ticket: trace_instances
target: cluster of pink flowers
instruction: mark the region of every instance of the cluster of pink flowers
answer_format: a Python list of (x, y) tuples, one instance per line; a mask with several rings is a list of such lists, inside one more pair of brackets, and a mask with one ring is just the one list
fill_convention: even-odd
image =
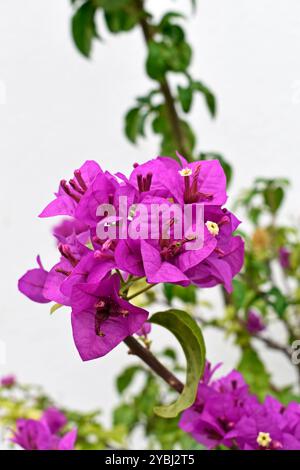
[(300, 404), (293, 402), (284, 407), (277, 399), (270, 396), (266, 397), (263, 403), (259, 402), (256, 396), (250, 393), (249, 388), (241, 374), (234, 370), (226, 376), (216, 380), (211, 380), (213, 374), (220, 365), (219, 363), (213, 370), (207, 362), (204, 375), (199, 384), (196, 401), (193, 406), (183, 412), (179, 425), (183, 430), (191, 434), (194, 439), (210, 449), (223, 445), (231, 449), (248, 450), (300, 450)]
[(16, 429), (12, 438), (11, 441), (25, 450), (73, 450), (74, 448), (77, 435), (77, 432), (75, 428), (65, 434), (61, 433), (67, 422), (65, 415), (55, 408), (48, 408), (39, 420), (27, 419), (18, 419), (16, 425)]
[[(129, 178), (119, 173), (115, 175), (103, 171), (95, 161), (86, 161), (69, 181), (62, 180), (54, 200), (41, 212), (40, 217), (62, 216), (67, 217), (53, 232), (58, 244), (59, 260), (49, 271), (44, 268), (38, 256), (38, 267), (27, 272), (19, 281), (19, 290), (34, 301), (44, 303), (52, 301), (71, 307), (73, 334), (76, 346), (83, 360), (90, 360), (105, 355), (127, 337), (139, 331), (148, 319), (148, 311), (132, 305), (120, 295), (121, 283), (143, 277), (151, 284), (168, 282), (186, 286), (192, 284), (202, 287), (211, 287), (222, 283), (229, 292), (232, 288), (232, 279), (242, 267), (244, 250), (242, 238), (232, 235), (240, 223), (236, 217), (222, 206), (227, 201), (225, 173), (217, 160), (189, 163), (179, 155), (179, 162), (167, 157), (159, 157), (141, 165), (135, 164)], [(119, 202), (121, 196), (126, 197), (130, 204), (125, 218), (133, 222), (140, 216), (132, 208), (140, 205), (163, 204), (167, 207), (175, 203), (182, 209), (186, 206), (201, 206), (203, 210), (203, 243), (197, 249), (187, 250), (187, 244), (190, 240), (187, 233), (183, 233), (182, 237), (176, 238), (172, 229), (174, 220), (170, 220), (171, 236), (165, 239), (160, 232), (157, 236), (145, 238), (115, 237), (99, 238), (97, 228), (121, 223)], [(106, 213), (99, 214), (98, 207), (111, 204), (115, 209), (114, 217)], [(162, 232), (167, 227), (161, 227)]]
[(0, 386), (4, 388), (13, 388), (16, 383), (16, 378), (13, 374), (1, 377), (0, 382)]

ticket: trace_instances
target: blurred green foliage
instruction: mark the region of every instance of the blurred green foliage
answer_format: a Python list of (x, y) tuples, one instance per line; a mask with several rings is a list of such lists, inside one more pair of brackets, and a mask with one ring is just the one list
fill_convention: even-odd
[[(214, 94), (206, 84), (191, 76), (192, 49), (183, 26), (187, 19), (180, 11), (172, 9), (163, 14), (160, 19), (155, 19), (148, 7), (152, 3), (141, 0), (71, 0), (73, 11), (71, 26), (74, 42), (78, 50), (87, 58), (91, 56), (93, 44), (97, 40), (101, 39), (97, 31), (98, 17), (102, 16), (105, 25), (109, 33), (116, 34), (128, 32), (135, 28), (140, 29), (147, 51), (145, 63), (145, 72), (154, 83), (152, 89), (146, 93), (136, 98), (136, 103), (126, 112), (124, 130), (127, 138), (135, 145), (139, 138), (144, 138), (150, 130), (158, 136), (160, 144), (160, 154), (176, 157), (176, 150), (183, 154), (188, 160), (196, 160), (208, 158), (218, 158), (225, 169), (229, 183), (233, 169), (219, 152), (196, 152), (196, 132), (191, 124), (186, 118), (195, 102), (195, 96), (200, 94), (203, 98), (208, 111), (212, 118), (216, 117), (217, 109), (217, 102)], [(171, 75), (179, 77), (179, 83), (171, 85), (169, 79)], [(196, 1), (191, 1), (192, 7), (191, 12), (195, 11)]]
[(67, 430), (77, 427), (77, 434), (76, 449), (81, 450), (81, 449), (90, 450), (113, 448), (124, 448), (126, 442), (127, 426), (121, 423), (115, 425), (108, 429), (103, 426), (100, 419), (101, 415), (99, 410), (85, 413), (59, 406), (55, 401), (50, 398), (41, 387), (32, 385), (23, 385), (17, 381), (12, 387), (0, 387), (0, 426), (5, 436), (8, 444), (13, 429), (15, 428), (17, 419), (39, 419), (45, 409), (54, 406), (60, 409), (65, 415), (68, 421)]

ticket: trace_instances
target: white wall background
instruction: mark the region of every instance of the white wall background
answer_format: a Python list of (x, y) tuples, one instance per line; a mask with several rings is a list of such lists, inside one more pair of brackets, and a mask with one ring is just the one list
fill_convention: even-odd
[[(122, 345), (101, 360), (84, 364), (80, 360), (72, 341), (69, 313), (60, 310), (50, 319), (48, 307), (32, 303), (17, 292), (17, 279), (29, 268), (34, 266), (36, 254), (40, 254), (46, 266), (51, 267), (57, 255), (48, 229), (54, 223), (38, 219), (37, 215), (49, 200), (60, 179), (68, 175), (86, 159), (96, 159), (111, 171), (129, 171), (134, 161), (142, 161), (155, 156), (157, 142), (152, 136), (135, 147), (128, 143), (122, 133), (122, 115), (132, 104), (135, 96), (147, 91), (151, 84), (146, 77), (142, 66), (145, 56), (144, 45), (139, 31), (114, 37), (102, 32), (106, 41), (95, 48), (92, 61), (85, 60), (74, 49), (69, 32), (70, 7), (68, 0), (0, 0), (0, 124), (1, 254), (0, 339), (6, 346), (6, 361), (0, 365), (0, 375), (13, 371), (22, 381), (40, 383), (60, 401), (71, 406), (88, 409), (99, 406), (107, 411), (117, 400), (112, 379), (122, 366), (130, 362)], [(285, 218), (299, 216), (300, 92), (300, 1), (295, 0), (199, 0), (198, 12), (189, 25), (189, 37), (195, 49), (193, 73), (215, 89), (219, 102), (219, 113), (216, 122), (210, 119), (199, 98), (193, 111), (193, 121), (198, 132), (202, 149), (222, 151), (235, 166), (235, 182), (232, 195), (251, 183), (255, 176), (285, 176), (291, 179), (293, 186), (285, 207)], [(224, 360), (224, 372), (230, 369), (237, 359), (237, 352), (221, 334), (209, 330), (206, 334), (209, 358), (214, 362)], [(278, 355), (267, 352), (269, 367), (274, 372), (278, 383), (287, 383), (295, 376), (291, 365)], [(162, 5), (173, 8), (182, 4), (189, 10), (189, 1), (149, 0), (149, 6), (159, 13)], [(169, 336), (160, 332), (155, 334), (156, 344), (169, 341)], [(208, 294), (213, 299), (214, 291)]]

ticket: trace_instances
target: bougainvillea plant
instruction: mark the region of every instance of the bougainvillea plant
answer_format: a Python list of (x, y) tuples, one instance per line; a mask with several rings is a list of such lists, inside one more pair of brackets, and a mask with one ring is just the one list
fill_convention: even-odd
[[(83, 361), (99, 358), (107, 354), (122, 341), (126, 342), (132, 353), (138, 352), (149, 365), (155, 360), (154, 370), (161, 366), (148, 349), (137, 342), (133, 335), (145, 329), (149, 315), (148, 311), (133, 304), (132, 300), (151, 288), (169, 283), (186, 287), (190, 285), (208, 287), (222, 284), (229, 293), (232, 289), (232, 279), (240, 270), (243, 264), (244, 250), (242, 238), (233, 234), (240, 222), (222, 204), (226, 202), (226, 177), (218, 160), (189, 163), (178, 154), (179, 163), (168, 157), (159, 157), (140, 165), (136, 164), (130, 176), (105, 172), (93, 161), (85, 162), (69, 181), (61, 180), (54, 199), (41, 213), (41, 217), (58, 216), (69, 216), (54, 231), (58, 249), (58, 262), (47, 272), (38, 257), (39, 267), (28, 271), (19, 281), (19, 290), (32, 300), (42, 303), (55, 301), (55, 309), (62, 305), (70, 307), (74, 342)], [(168, 328), (182, 344), (188, 361), (186, 385), (177, 401), (168, 407), (160, 408), (159, 412), (166, 416), (175, 416), (194, 401), (197, 384), (194, 379), (200, 379), (204, 365), (205, 349), (201, 331), (195, 320), (184, 311), (170, 310), (155, 314), (148, 320)], [(175, 384), (168, 371), (160, 370), (160, 375), (172, 385), (181, 388), (179, 382)], [(142, 284), (142, 289), (132, 292), (138, 283)], [(163, 182), (159, 176), (162, 171), (165, 175)], [(197, 209), (201, 209), (201, 216), (197, 218)]]
[[(121, 372), (115, 383), (121, 400), (112, 413), (113, 428), (107, 431), (100, 424), (98, 412), (87, 414), (62, 409), (41, 390), (19, 384), (12, 375), (1, 379), (0, 404), (6, 411), (0, 423), (14, 429), (11, 441), (25, 449), (122, 448), (129, 446), (134, 430), (142, 428), (149, 448), (272, 450), (300, 449), (300, 401), (294, 384), (283, 389), (275, 385), (260, 356), (259, 343), (285, 357), (300, 376), (300, 363), (295, 348), (300, 332), (299, 309), (299, 280), (300, 239), (298, 229), (281, 225), (278, 216), (288, 182), (282, 179), (258, 178), (252, 187), (241, 195), (234, 211), (228, 210), (227, 189), (232, 180), (232, 168), (218, 152), (196, 150), (196, 133), (186, 119), (198, 93), (202, 95), (212, 117), (216, 116), (217, 106), (213, 92), (201, 81), (192, 77), (190, 69), (192, 50), (183, 27), (184, 18), (180, 11), (168, 11), (157, 21), (143, 0), (70, 0), (74, 11), (71, 24), (73, 39), (79, 51), (86, 57), (90, 57), (94, 43), (102, 35), (98, 33), (98, 14), (102, 15), (108, 31), (115, 34), (140, 28), (147, 50), (145, 69), (154, 86), (146, 93), (138, 97), (134, 106), (126, 113), (124, 131), (133, 144), (150, 129), (160, 137), (159, 155), (142, 164), (136, 163), (127, 175), (110, 173), (102, 168), (105, 162), (86, 161), (68, 180), (61, 179), (53, 200), (41, 211), (40, 218), (61, 216), (52, 233), (57, 245), (57, 263), (50, 269), (45, 269), (38, 255), (36, 266), (19, 279), (19, 290), (34, 302), (51, 303), (52, 314), (62, 306), (68, 307), (75, 345), (83, 361), (100, 359), (123, 341), (140, 361)], [(241, 354), (237, 369), (218, 379), (212, 377), (219, 365), (212, 368), (206, 358), (202, 329), (217, 328), (233, 339)], [(174, 349), (154, 350), (151, 340), (151, 324), (165, 327), (176, 337), (185, 354), (186, 365), (181, 364)], [(224, 303), (223, 317), (212, 317), (210, 303), (203, 298), (207, 288), (220, 289)], [(279, 322), (286, 332), (286, 342), (279, 342), (269, 333), (269, 325)], [(139, 391), (130, 385), (138, 374), (144, 378)], [(243, 226), (234, 214), (238, 210), (247, 223)], [(153, 313), (153, 304), (161, 304), (160, 312)]]

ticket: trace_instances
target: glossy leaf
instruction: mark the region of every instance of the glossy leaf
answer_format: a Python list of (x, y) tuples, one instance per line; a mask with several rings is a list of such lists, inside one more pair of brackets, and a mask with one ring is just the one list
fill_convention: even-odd
[(110, 10), (105, 12), (105, 19), (108, 29), (113, 33), (119, 33), (125, 31), (130, 31), (137, 23), (139, 19), (138, 15), (133, 14), (132, 12), (128, 12), (124, 10)]
[(91, 52), (92, 42), (93, 38), (98, 37), (95, 21), (95, 16), (96, 10), (94, 6), (88, 1), (83, 4), (75, 13), (72, 19), (72, 33), (74, 41), (76, 45), (79, 50), (85, 57), (89, 57)]
[(158, 312), (151, 317), (150, 322), (164, 327), (170, 331), (177, 339), (181, 345), (186, 357), (187, 366), (186, 383), (181, 394), (175, 402), (169, 405), (155, 407), (154, 412), (162, 417), (169, 418), (176, 417), (179, 413), (193, 404), (196, 396), (199, 381), (203, 373), (205, 362), (205, 346), (203, 337), (200, 329), (196, 322), (188, 313), (178, 310), (172, 309), (164, 312)]
[(178, 97), (181, 105), (184, 112), (188, 113), (191, 107), (193, 96), (193, 91), (191, 87), (190, 86), (186, 87), (184, 87), (178, 86)]
[(142, 117), (139, 108), (133, 108), (126, 114), (125, 121), (125, 133), (128, 139), (133, 143), (135, 143), (138, 136), (140, 132), (141, 126), (141, 121)]

